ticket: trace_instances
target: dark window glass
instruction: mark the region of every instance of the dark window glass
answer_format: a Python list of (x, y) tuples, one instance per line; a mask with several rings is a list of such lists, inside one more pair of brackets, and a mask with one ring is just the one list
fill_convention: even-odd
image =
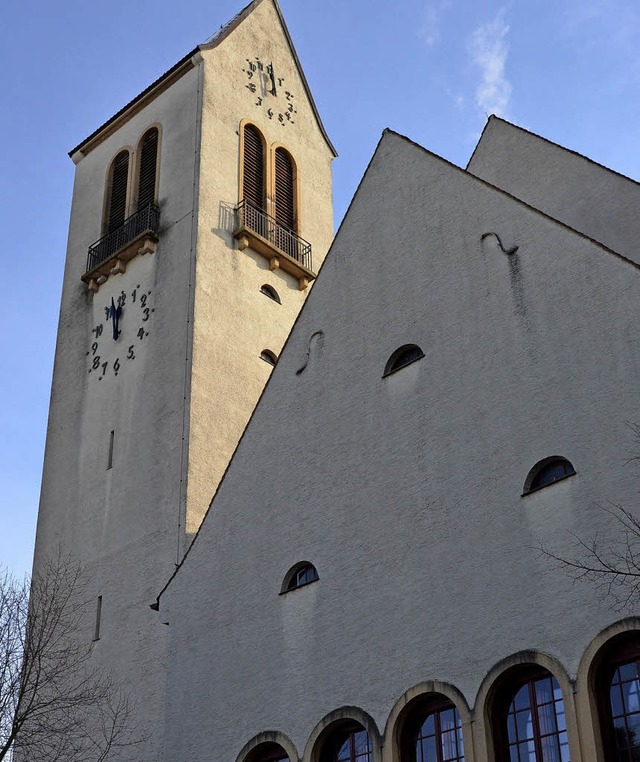
[(277, 357), (274, 353), (269, 350), (262, 350), (260, 357), (265, 361), (271, 365), (275, 366), (277, 362)]
[(389, 359), (385, 367), (384, 375), (387, 375), (400, 369), (424, 357), (424, 354), (419, 346), (411, 344), (400, 347), (394, 352)]
[(276, 290), (272, 287), (265, 283), (260, 289), (261, 293), (280, 304), (281, 302), (280, 298)]
[(622, 762), (637, 762), (640, 758), (640, 677), (638, 667), (638, 660), (634, 660), (621, 664), (616, 668), (609, 688), (609, 699), (616, 755), (611, 758)]
[(436, 708), (428, 709), (421, 713), (415, 746), (415, 762), (464, 762), (464, 750), (461, 719), (457, 708), (451, 703), (443, 703)]
[(533, 491), (549, 485), (566, 477), (575, 474), (575, 470), (570, 462), (563, 458), (556, 458), (550, 460), (544, 461), (531, 472), (534, 476), (528, 478), (528, 488), (525, 488), (525, 493)]
[(323, 762), (373, 762), (373, 753), (369, 735), (365, 729), (354, 729), (352, 731), (338, 735), (332, 745), (334, 750), (330, 755), (325, 755)]
[(248, 762), (290, 762), (288, 756), (282, 747), (275, 743), (267, 743), (262, 745), (248, 758)]
[(508, 708), (506, 720), (506, 739), (507, 749), (502, 759), (517, 762), (570, 762), (565, 714), (561, 690), (557, 681), (553, 676), (548, 674), (531, 680), (519, 685)]
[(286, 575), (284, 587), (286, 591), (294, 590), (302, 586), (318, 580), (319, 578), (316, 568), (311, 563), (306, 563), (297, 569), (295, 568)]

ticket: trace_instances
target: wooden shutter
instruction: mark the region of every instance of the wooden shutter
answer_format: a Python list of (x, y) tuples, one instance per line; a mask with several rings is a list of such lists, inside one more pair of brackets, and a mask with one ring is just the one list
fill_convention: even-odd
[(128, 151), (122, 151), (115, 158), (112, 163), (110, 171), (109, 194), (109, 199), (107, 209), (107, 232), (110, 232), (122, 226), (125, 220), (127, 199), (127, 190), (129, 159), (129, 155)]
[(140, 148), (137, 209), (140, 210), (155, 202), (156, 173), (158, 146), (158, 128), (152, 128), (146, 132), (141, 141)]
[(257, 129), (250, 124), (244, 127), (244, 154), (243, 177), (243, 199), (248, 201), (260, 210), (264, 210), (264, 156), (262, 139)]
[(281, 148), (277, 148), (275, 154), (276, 163), (275, 172), (275, 215), (277, 223), (290, 230), (295, 230), (294, 170), (293, 166), (293, 162), (287, 151)]

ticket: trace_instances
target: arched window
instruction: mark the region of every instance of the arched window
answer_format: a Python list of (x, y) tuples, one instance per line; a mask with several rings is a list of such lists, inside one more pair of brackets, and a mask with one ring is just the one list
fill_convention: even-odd
[(283, 748), (279, 744), (273, 743), (265, 743), (260, 745), (247, 757), (246, 762), (290, 762), (289, 757)]
[(519, 670), (514, 678), (507, 683), (494, 703), (493, 726), (497, 761), (525, 760), (529, 762), (570, 762), (565, 713), (561, 689), (555, 677), (545, 669), (533, 666), (529, 669)]
[(640, 758), (640, 633), (630, 637), (626, 636), (607, 649), (607, 653), (600, 667), (596, 687), (601, 726), (603, 745), (607, 762), (634, 762)]
[(461, 717), (455, 705), (446, 697), (438, 694), (433, 694), (419, 702), (403, 725), (401, 745), (401, 762), (464, 762), (464, 749)]
[(266, 362), (273, 366), (275, 366), (277, 362), (278, 358), (272, 351), (266, 349), (261, 352), (260, 357), (262, 359)]
[(412, 344), (408, 344), (402, 346), (394, 351), (388, 360), (385, 367), (383, 376), (386, 376), (424, 357), (424, 354), (419, 346)]
[(124, 150), (116, 155), (110, 167), (108, 177), (107, 197), (105, 223), (105, 234), (122, 227), (126, 218), (129, 162), (129, 150)]
[(243, 165), (243, 200), (247, 201), (254, 207), (260, 210), (264, 210), (265, 202), (264, 144), (261, 134), (254, 125), (246, 124), (243, 133), (244, 138)]
[(295, 200), (295, 173), (293, 161), (290, 155), (284, 148), (278, 147), (275, 152), (275, 216), (277, 223), (289, 230), (295, 231), (296, 227)]
[(321, 748), (320, 762), (373, 762), (373, 749), (368, 732), (358, 723), (353, 722), (342, 726), (329, 736)]
[(560, 456), (552, 456), (541, 461), (533, 467), (526, 478), (524, 487), (523, 494), (527, 494), (561, 480), (576, 473), (572, 464), (566, 459)]
[(156, 202), (156, 183), (157, 163), (159, 140), (159, 133), (157, 128), (153, 127), (148, 130), (143, 136), (139, 144), (137, 209), (138, 211)]
[(263, 284), (260, 289), (260, 292), (265, 295), (279, 304), (281, 304), (281, 300), (276, 290), (271, 286), (267, 284)]
[(309, 562), (304, 561), (296, 564), (289, 570), (285, 576), (281, 589), (281, 593), (288, 592), (294, 590), (318, 580), (319, 576), (315, 566)]

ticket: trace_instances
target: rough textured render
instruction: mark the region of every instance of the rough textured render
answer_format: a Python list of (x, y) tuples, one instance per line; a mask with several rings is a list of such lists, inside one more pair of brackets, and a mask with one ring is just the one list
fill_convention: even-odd
[[(392, 132), (385, 133), (324, 265), (190, 551), (159, 600), (171, 639), (166, 760), (237, 760), (246, 743), (265, 731), (281, 732), (305, 760), (313, 759), (311, 738), (326, 716), (344, 706), (349, 716), (369, 717), (374, 739), (383, 734), (392, 710), (412, 687), (434, 680), (458, 692), (460, 707), (468, 706), (469, 760), (492, 760), (481, 697), (492, 669), (524, 651), (541, 652), (563, 677), (573, 762), (593, 760), (594, 740), (581, 704), (576, 710), (571, 686), (589, 642), (619, 617), (585, 585), (574, 585), (535, 550), (540, 541), (566, 553), (573, 533), (608, 532), (600, 504), (612, 499), (630, 506), (637, 497), (637, 479), (625, 463), (630, 444), (627, 422), (635, 419), (640, 347), (633, 340), (640, 317), (638, 267)], [(522, 498), (524, 480), (534, 464), (549, 455), (561, 455), (573, 462), (578, 475)], [(301, 559), (315, 564), (320, 580), (291, 594), (279, 595), (284, 574)], [(399, 345), (417, 343), (424, 358), (383, 379), (384, 363)], [(380, 760), (397, 760), (388, 726)]]
[(639, 263), (638, 241), (640, 237), (640, 184), (585, 157), (492, 115), (467, 167), (468, 171), (505, 190), (516, 197)]
[[(95, 659), (127, 677), (148, 742), (134, 753), (146, 761), (161, 759), (167, 629), (150, 608), (194, 534), (272, 368), (259, 357), (265, 348), (278, 354), (310, 288), (300, 291), (299, 282), (250, 248), (240, 251), (234, 238), (235, 207), (240, 199), (241, 133), (243, 120), (250, 120), (264, 132), (269, 163), (276, 146), (285, 146), (296, 162), (298, 232), (312, 244), (316, 272), (332, 240), (331, 163), (335, 153), (321, 124), (275, 0), (254, 0), (213, 40), (197, 49), (78, 147), (74, 154), (76, 170), (38, 524), (35, 569), (53, 552), (72, 553), (85, 566), (95, 598), (102, 596), (101, 634), (94, 647)], [(112, 273), (95, 294), (83, 282), (89, 245), (102, 236), (108, 171), (115, 156), (125, 149), (131, 152), (126, 215), (135, 211), (136, 150), (143, 134), (151, 125), (159, 128), (158, 186), (155, 200), (161, 211), (156, 253), (139, 254), (127, 263), (125, 272)], [(247, 86), (247, 60), (272, 63), (283, 85), (275, 121)], [(120, 338), (113, 340), (108, 308), (121, 299)], [(289, 102), (285, 89), (293, 94), (297, 119), (284, 125), (276, 118)], [(259, 291), (265, 283), (279, 292), (280, 305)]]

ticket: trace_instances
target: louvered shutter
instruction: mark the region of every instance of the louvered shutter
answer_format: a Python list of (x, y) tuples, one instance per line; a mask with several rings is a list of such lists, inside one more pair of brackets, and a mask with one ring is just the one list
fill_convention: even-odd
[(294, 185), (294, 172), (292, 159), (288, 153), (282, 148), (277, 148), (275, 154), (276, 163), (275, 180), (276, 191), (275, 194), (275, 215), (277, 223), (290, 230), (295, 230)]
[(152, 128), (143, 136), (140, 147), (139, 173), (138, 184), (138, 198), (137, 207), (138, 211), (155, 202), (156, 170), (158, 146), (158, 132), (157, 128)]
[(122, 226), (125, 220), (127, 197), (127, 188), (129, 159), (129, 155), (128, 151), (122, 151), (115, 158), (111, 166), (109, 190), (109, 198), (107, 218), (107, 232), (110, 232)]
[(244, 128), (244, 155), (243, 178), (243, 199), (248, 201), (260, 210), (264, 210), (264, 165), (263, 144), (258, 130), (250, 124)]

